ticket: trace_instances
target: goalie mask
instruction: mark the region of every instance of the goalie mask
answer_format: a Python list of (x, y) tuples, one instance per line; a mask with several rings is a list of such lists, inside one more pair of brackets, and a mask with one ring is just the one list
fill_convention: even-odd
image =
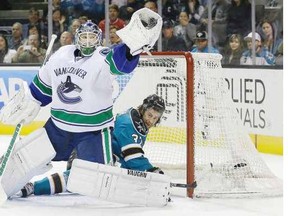
[(96, 49), (96, 48), (102, 44), (102, 32), (100, 28), (90, 20), (88, 20), (88, 21), (80, 26), (76, 31), (75, 38), (75, 42), (77, 49), (79, 49), (82, 55), (85, 56), (91, 56)]
[(160, 122), (161, 117), (163, 114), (165, 110), (165, 103), (164, 99), (155, 94), (149, 96), (143, 100), (143, 104), (138, 107), (140, 108), (138, 108), (141, 115), (143, 116), (146, 110), (150, 108), (154, 109), (155, 111), (159, 112), (160, 116), (158, 121), (157, 121), (155, 125), (159, 124)]

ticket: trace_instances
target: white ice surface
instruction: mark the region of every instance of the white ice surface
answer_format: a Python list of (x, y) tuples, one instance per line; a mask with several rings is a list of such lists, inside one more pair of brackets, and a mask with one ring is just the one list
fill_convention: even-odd
[[(116, 216), (120, 215), (131, 216), (189, 216), (257, 216), (283, 216), (283, 197), (254, 199), (194, 199), (178, 197), (173, 197), (171, 202), (168, 206), (161, 208), (138, 207), (101, 201), (94, 198), (65, 193), (51, 196), (31, 196), (28, 198), (16, 198), (6, 201), (0, 208), (0, 216), (86, 216)], [(261, 154), (269, 167), (279, 178), (283, 179), (283, 157), (273, 155)], [(10, 140), (10, 136), (0, 136), (0, 154), (2, 155), (6, 148)], [(58, 162), (53, 164), (55, 168), (47, 174), (50, 174), (59, 171), (63, 171), (66, 163)], [(34, 179), (42, 178), (44, 176), (39, 176)]]

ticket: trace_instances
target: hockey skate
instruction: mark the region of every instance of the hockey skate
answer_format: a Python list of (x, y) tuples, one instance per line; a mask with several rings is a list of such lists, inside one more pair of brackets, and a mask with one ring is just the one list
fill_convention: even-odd
[(30, 196), (32, 194), (34, 194), (34, 184), (32, 182), (28, 182), (17, 194), (18, 197), (22, 197), (24, 198)]

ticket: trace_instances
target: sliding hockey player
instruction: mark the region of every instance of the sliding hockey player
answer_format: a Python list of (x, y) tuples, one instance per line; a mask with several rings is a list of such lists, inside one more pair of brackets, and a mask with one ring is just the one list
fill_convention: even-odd
[(102, 34), (97, 25), (89, 21), (79, 27), (76, 32), (75, 45), (69, 45), (62, 47), (50, 57), (48, 61), (42, 66), (29, 87), (23, 85), (18, 92), (2, 109), (0, 115), (0, 121), (5, 124), (15, 125), (19, 123), (28, 124), (37, 116), (41, 106), (51, 105), (51, 116), (46, 123), (43, 128), (37, 130), (15, 143), (15, 147), (9, 158), (0, 166), (5, 170), (0, 179), (0, 197), (9, 197), (17, 192), (33, 177), (42, 173), (48, 169), (47, 165), (51, 161), (67, 161), (74, 148), (77, 152), (77, 159), (104, 164), (112, 164), (111, 131), (114, 125), (114, 120), (112, 112), (113, 105), (112, 98), (112, 75), (119, 75), (132, 72), (139, 62), (139, 54), (152, 48), (160, 34), (162, 25), (162, 18), (156, 13), (144, 7), (132, 15), (131, 23), (117, 33), (121, 38), (123, 43), (111, 49), (102, 46)]
[[(112, 145), (114, 161), (120, 162), (120, 167), (137, 171), (146, 171), (160, 174), (164, 174), (161, 169), (152, 165), (144, 154), (143, 148), (150, 128), (160, 123), (161, 117), (165, 110), (165, 103), (163, 99), (155, 94), (153, 94), (144, 99), (143, 103), (137, 109), (131, 108), (122, 114), (118, 114), (116, 117), (114, 129), (112, 133)], [(64, 192), (66, 191), (68, 178), (72, 161), (69, 159), (67, 170), (63, 173), (56, 173), (39, 181), (33, 182), (35, 183), (30, 182), (25, 185), (18, 194), (19, 196), (26, 197), (32, 194), (37, 195), (47, 195)], [(73, 150), (72, 160), (78, 157)]]

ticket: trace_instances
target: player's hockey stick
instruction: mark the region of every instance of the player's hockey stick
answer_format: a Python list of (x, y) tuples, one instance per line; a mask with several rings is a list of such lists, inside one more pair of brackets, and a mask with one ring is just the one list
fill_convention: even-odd
[(0, 204), (4, 202), (7, 198), (7, 196), (2, 186), (2, 175), (4, 172), (7, 166), (7, 164), (10, 158), (12, 152), (13, 152), (15, 145), (15, 143), (19, 135), (23, 125), (23, 121), (21, 121), (16, 127), (9, 145), (6, 152), (3, 157), (1, 162), (0, 169)]
[(206, 175), (212, 171), (213, 167), (213, 163), (209, 163), (209, 165), (203, 169), (202, 175), (196, 179), (197, 180), (190, 184), (180, 183), (170, 183), (170, 187), (177, 187), (189, 189), (195, 189), (197, 186), (197, 181), (202, 181), (202, 180)]
[(191, 184), (177, 183), (170, 183), (170, 187), (176, 187), (185, 188), (189, 188), (193, 189), (197, 187), (197, 182), (195, 181)]
[[(180, 183), (170, 183), (170, 187), (177, 187), (191, 189), (189, 188), (193, 189), (197, 187), (197, 181), (194, 181), (194, 182), (190, 184)], [(211, 161), (207, 167), (203, 169), (203, 174), (199, 177), (197, 179), (198, 181), (202, 181), (207, 174), (213, 172), (213, 171), (215, 168), (215, 167)], [(247, 166), (247, 162), (246, 164), (244, 160), (244, 162), (239, 162), (235, 164), (232, 168), (233, 169), (235, 169), (245, 167)], [(218, 169), (222, 170), (223, 168), (219, 167), (221, 168), (218, 167)], [(216, 168), (217, 170), (217, 167)]]

